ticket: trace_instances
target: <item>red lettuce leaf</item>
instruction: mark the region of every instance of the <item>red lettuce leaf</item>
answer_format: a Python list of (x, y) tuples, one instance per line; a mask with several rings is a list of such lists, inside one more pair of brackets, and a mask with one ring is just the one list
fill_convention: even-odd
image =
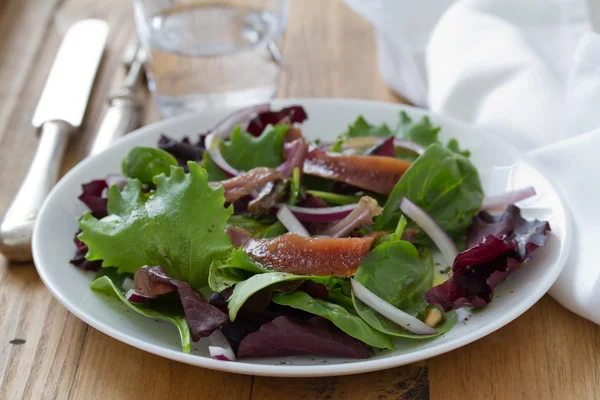
[(82, 185), (82, 193), (78, 198), (91, 210), (92, 214), (95, 218), (100, 219), (108, 215), (107, 206), (108, 197), (104, 192), (108, 187), (107, 181), (103, 179), (101, 180), (94, 180), (88, 183)]
[[(263, 325), (280, 316), (287, 316), (299, 321), (305, 321), (313, 317), (313, 315), (303, 311), (271, 303), (265, 310), (258, 312), (251, 311), (243, 307), (239, 311), (235, 321), (226, 323), (220, 328), (223, 333), (232, 347), (236, 352), (242, 340), (249, 334), (257, 331)], [(233, 287), (219, 293), (214, 293), (208, 302), (227, 314), (227, 300), (231, 295)]]
[(530, 260), (534, 250), (545, 245), (550, 225), (545, 221), (528, 221), (522, 218), (518, 207), (511, 205), (502, 215), (493, 216), (485, 212), (479, 213), (469, 231), (467, 243), (473, 246), (462, 252), (455, 258), (452, 268), (452, 275), (449, 280), (431, 289), (425, 294), (425, 299), (429, 304), (442, 306), (447, 311), (465, 307), (482, 307), (490, 303), (492, 299), (493, 290), (522, 264)]
[[(100, 219), (108, 215), (107, 204), (108, 199), (106, 190), (110, 186), (105, 178), (101, 180), (94, 180), (82, 185), (82, 193), (78, 198), (91, 210), (93, 217)], [(88, 251), (87, 246), (76, 237), (82, 230), (78, 230), (75, 235), (74, 242), (76, 246), (76, 250), (74, 256), (69, 262), (76, 267), (80, 268), (87, 271), (97, 271), (101, 268), (102, 260), (92, 261), (88, 261), (85, 257)]]
[(180, 142), (165, 135), (161, 135), (158, 144), (159, 148), (166, 151), (175, 157), (181, 167), (187, 168), (187, 161), (201, 161), (205, 150), (204, 145), (204, 136), (201, 136), (199, 141), (197, 144), (193, 144), (186, 136)]
[(280, 316), (263, 325), (255, 332), (248, 334), (240, 343), (237, 353), (238, 357), (265, 357), (272, 356), (276, 357), (306, 354), (311, 354), (350, 358), (365, 358), (370, 355), (365, 344), (330, 326), (324, 327), (320, 321), (312, 322), (295, 322), (284, 316)]
[(74, 242), (76, 246), (76, 251), (73, 257), (69, 262), (74, 266), (83, 269), (83, 270), (96, 272), (99, 271), (102, 265), (102, 260), (90, 261), (85, 258), (88, 251), (88, 247), (76, 237), (82, 230), (78, 230), (74, 238)]
[(298, 289), (310, 295), (311, 297), (326, 300), (329, 296), (330, 291), (328, 286), (324, 284), (315, 282), (311, 280), (305, 280), (302, 284)]
[(297, 206), (309, 208), (320, 208), (329, 207), (329, 205), (323, 200), (310, 194), (305, 192), (304, 197), (299, 200), (296, 204)]
[(302, 106), (297, 105), (295, 106), (287, 107), (277, 111), (267, 111), (259, 114), (249, 122), (245, 131), (255, 136), (260, 136), (264, 130), (266, 126), (270, 124), (273, 125), (277, 124), (285, 118), (289, 119), (290, 123), (301, 123), (308, 118), (306, 113)]
[(187, 283), (168, 277), (165, 270), (161, 266), (149, 267), (146, 266), (139, 269), (135, 274), (134, 279), (136, 292), (149, 296), (154, 296), (164, 294), (175, 291), (178, 293), (192, 337), (192, 341), (197, 341), (202, 337), (207, 337), (216, 329), (228, 322), (227, 314), (222, 311), (217, 307), (210, 304)]
[(391, 135), (390, 137), (381, 141), (370, 148), (366, 150), (365, 155), (375, 155), (391, 157), (396, 157), (396, 154), (394, 145), (394, 141), (395, 137)]

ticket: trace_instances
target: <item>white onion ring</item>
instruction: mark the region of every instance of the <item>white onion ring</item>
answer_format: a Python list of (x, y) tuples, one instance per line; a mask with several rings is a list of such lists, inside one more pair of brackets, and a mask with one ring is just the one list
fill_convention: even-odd
[(378, 313), (405, 329), (417, 335), (431, 335), (437, 333), (437, 331), (418, 319), (395, 307), (378, 296), (361, 284), (352, 278), (351, 281), (352, 290), (355, 296), (364, 303)]
[(448, 235), (435, 221), (435, 220), (419, 207), (406, 198), (403, 199), (400, 206), (401, 211), (408, 217), (414, 221), (433, 241), (441, 252), (448, 263), (452, 265), (458, 253), (458, 250), (453, 240)]

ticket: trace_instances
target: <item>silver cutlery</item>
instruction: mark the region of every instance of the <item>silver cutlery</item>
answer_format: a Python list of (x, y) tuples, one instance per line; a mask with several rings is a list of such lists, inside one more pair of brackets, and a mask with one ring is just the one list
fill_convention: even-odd
[(143, 108), (142, 103), (137, 93), (137, 84), (143, 72), (143, 64), (145, 60), (145, 52), (135, 37), (133, 42), (127, 47), (124, 57), (124, 63), (128, 71), (122, 86), (109, 96), (109, 108), (104, 117), (90, 150), (89, 154), (92, 155), (99, 153), (121, 136), (134, 130), (140, 126)]
[(67, 32), (60, 47), (33, 117), (32, 125), (40, 131), (39, 144), (30, 168), (19, 190), (0, 223), (0, 252), (9, 259), (15, 261), (28, 261), (32, 259), (31, 240), (35, 220), (45, 198), (57, 179), (60, 167), (69, 137), (78, 130), (81, 125), (95, 77), (101, 60), (109, 30), (106, 22), (96, 19), (87, 19), (75, 23)]

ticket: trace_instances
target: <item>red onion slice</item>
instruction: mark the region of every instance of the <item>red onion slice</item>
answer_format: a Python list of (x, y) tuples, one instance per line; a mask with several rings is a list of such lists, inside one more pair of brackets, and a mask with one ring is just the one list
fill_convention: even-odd
[(209, 134), (214, 134), (224, 139), (228, 138), (235, 127), (248, 122), (253, 118), (255, 114), (265, 112), (270, 110), (270, 104), (264, 103), (240, 109), (227, 116), (216, 124), (209, 132)]
[(492, 196), (488, 196), (484, 198), (481, 209), (484, 210), (497, 210), (506, 208), (507, 206), (522, 200), (535, 196), (536, 194), (534, 187), (530, 186), (528, 187), (508, 192), (500, 195)]
[(295, 206), (287, 206), (292, 213), (297, 217), (297, 219), (303, 222), (309, 222), (326, 223), (338, 221), (342, 219), (352, 212), (357, 207), (356, 203), (347, 205), (332, 207), (311, 208)]
[(414, 317), (395, 307), (376, 295), (364, 286), (355, 280), (351, 279), (352, 290), (355, 296), (364, 303), (383, 316), (393, 322), (405, 329), (417, 335), (431, 335), (437, 333), (437, 331), (415, 317)]
[(448, 263), (452, 265), (458, 253), (458, 250), (453, 240), (441, 228), (426, 212), (406, 198), (403, 198), (400, 207), (401, 211), (408, 217), (414, 221), (433, 241), (441, 252)]
[(134, 289), (130, 289), (125, 295), (126, 299), (131, 302), (134, 303), (142, 304), (154, 299), (156, 299), (156, 296), (149, 296), (136, 292)]
[(209, 337), (212, 345), (208, 347), (209, 352), (211, 357), (219, 360), (230, 361), (235, 361), (236, 357), (234, 352), (230, 344), (220, 329), (215, 329)]
[(307, 237), (310, 237), (310, 234), (302, 224), (290, 210), (286, 205), (281, 205), (277, 213), (277, 217), (290, 233), (292, 233)]
[(209, 154), (213, 162), (224, 172), (231, 177), (239, 175), (240, 171), (237, 170), (227, 163), (227, 162), (222, 155), (220, 146), (222, 141), (222, 138), (216, 134), (212, 133), (207, 136), (205, 140), (206, 150)]

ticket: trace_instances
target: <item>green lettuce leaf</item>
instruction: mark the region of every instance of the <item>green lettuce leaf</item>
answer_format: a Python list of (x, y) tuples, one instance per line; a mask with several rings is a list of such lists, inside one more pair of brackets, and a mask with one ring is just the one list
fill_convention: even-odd
[(360, 265), (355, 275), (354, 279), (362, 284), (372, 292), (394, 306), (414, 316), (423, 312), (428, 305), (422, 296), (432, 287), (434, 268), (433, 262), (428, 263), (422, 260), (415, 246), (411, 243), (399, 240), (395, 240), (383, 244), (372, 249)]
[(209, 182), (219, 182), (225, 180), (229, 178), (214, 162), (207, 150), (203, 154), (203, 159), (201, 165), (207, 172)]
[(305, 292), (299, 291), (288, 293), (275, 293), (271, 300), (277, 304), (288, 306), (308, 312), (312, 314), (320, 316), (330, 321), (347, 334), (373, 347), (392, 349), (394, 348), (392, 337), (374, 329), (362, 319), (358, 316), (350, 312), (343, 306), (322, 300), (313, 298)]
[[(428, 306), (423, 295), (431, 288), (433, 283), (434, 267), (430, 252), (426, 250), (423, 260), (414, 245), (408, 242), (395, 239), (385, 243), (373, 249), (359, 267), (354, 278), (378, 296), (395, 307), (414, 316), (423, 317)], [(435, 337), (449, 330), (456, 323), (457, 317), (454, 313), (445, 315), (443, 323), (436, 327), (437, 333), (429, 336), (416, 335), (401, 328), (378, 313), (358, 299), (353, 294), (352, 301), (359, 316), (375, 329), (389, 335), (414, 339), (421, 339)], [(401, 221), (398, 231), (400, 236), (404, 225)]]
[(164, 320), (173, 324), (178, 330), (180, 335), (182, 348), (184, 353), (189, 353), (190, 349), (191, 337), (189, 328), (184, 315), (183, 310), (174, 311), (171, 307), (163, 307), (157, 306), (152, 308), (145, 306), (133, 304), (127, 300), (123, 293), (113, 282), (107, 274), (94, 280), (90, 285), (91, 289), (95, 291), (119, 300), (138, 313), (149, 318)]
[(215, 260), (222, 259), (232, 247), (224, 228), (233, 210), (224, 206), (223, 188), (209, 188), (206, 171), (194, 162), (188, 162), (190, 174), (185, 174), (182, 168), (172, 167), (170, 176), (160, 175), (154, 177), (156, 191), (149, 194), (142, 192), (140, 180), (130, 180), (121, 192), (114, 186), (109, 189), (108, 204), (109, 216), (99, 220), (86, 211), (79, 223), (82, 233), (78, 236), (89, 248), (86, 258), (90, 260), (103, 260), (103, 267), (118, 267), (120, 273), (133, 273), (143, 265), (162, 265), (172, 278), (189, 283), (193, 288), (201, 288), (207, 285), (210, 265)]
[(275, 168), (283, 162), (283, 147), (284, 137), (288, 129), (288, 125), (277, 125), (257, 137), (241, 131), (241, 127), (238, 127), (232, 132), (230, 141), (223, 143), (222, 152), (224, 159), (234, 168), (240, 170), (247, 171), (260, 166)]
[(399, 121), (394, 134), (403, 138), (417, 143), (424, 147), (430, 146), (430, 144), (439, 143), (438, 136), (441, 127), (432, 125), (427, 115), (417, 122), (413, 122), (412, 118), (404, 111), (401, 111)]
[(177, 166), (178, 162), (171, 154), (161, 149), (149, 147), (138, 147), (133, 148), (124, 159), (122, 163), (122, 171), (124, 175), (131, 178), (138, 179), (144, 183), (151, 183), (154, 176), (162, 174), (169, 175), (171, 166)]
[(443, 321), (435, 327), (437, 333), (430, 335), (417, 335), (401, 328), (396, 324), (382, 316), (353, 295), (352, 294), (352, 299), (354, 306), (360, 317), (372, 327), (378, 331), (388, 335), (410, 339), (417, 339), (415, 340), (427, 339), (437, 337), (449, 331), (458, 322), (458, 317), (455, 311), (448, 313), (443, 313), (444, 317)]
[(382, 214), (375, 223), (375, 230), (383, 230), (392, 231), (398, 223), (401, 213), (399, 207), (404, 196), (423, 209), (449, 234), (454, 237), (464, 236), (474, 217), (481, 207), (483, 196), (483, 192), (477, 169), (463, 156), (437, 144), (429, 147), (409, 168), (400, 179), (388, 197)]
[[(246, 303), (251, 296), (261, 291), (268, 290), (272, 292), (279, 288), (288, 285), (281, 285), (279, 284), (310, 280), (316, 283), (327, 285), (330, 289), (337, 288), (346, 289), (349, 285), (343, 278), (332, 276), (306, 276), (280, 272), (268, 272), (264, 273), (258, 273), (242, 281), (237, 282), (232, 295), (228, 301), (229, 316), (231, 321), (234, 321), (240, 308)], [(221, 272), (229, 273), (231, 269), (221, 267)], [(235, 273), (241, 275), (242, 273), (240, 268), (234, 268)]]
[(217, 260), (212, 263), (209, 272), (209, 277), (208, 281), (210, 289), (215, 292), (220, 293), (224, 290), (237, 284), (249, 278), (252, 274), (245, 270), (236, 268), (229, 268), (223, 267), (227, 264), (227, 260)]
[(280, 221), (270, 216), (254, 217), (243, 215), (232, 215), (227, 222), (227, 227), (239, 227), (244, 229), (250, 233), (256, 238), (270, 238), (279, 236), (287, 232), (287, 230)]
[(347, 138), (367, 136), (390, 136), (395, 133), (385, 124), (377, 125), (372, 125), (365, 120), (363, 116), (359, 116), (352, 125), (349, 126), (348, 129), (342, 136)]
[[(399, 115), (399, 122), (394, 130), (390, 129), (387, 124), (373, 125), (369, 123), (361, 116), (350, 126), (347, 131), (340, 135), (338, 139), (342, 139), (365, 136), (390, 136), (394, 135), (417, 143), (425, 148), (432, 144), (442, 144), (438, 137), (441, 127), (433, 125), (428, 116), (423, 116), (419, 121), (414, 121), (405, 111), (401, 111)], [(447, 145), (449, 149), (462, 155), (468, 157), (471, 153), (467, 150), (460, 150), (457, 139), (451, 139)], [(396, 155), (400, 158), (412, 160), (416, 159), (415, 154), (398, 149)]]

